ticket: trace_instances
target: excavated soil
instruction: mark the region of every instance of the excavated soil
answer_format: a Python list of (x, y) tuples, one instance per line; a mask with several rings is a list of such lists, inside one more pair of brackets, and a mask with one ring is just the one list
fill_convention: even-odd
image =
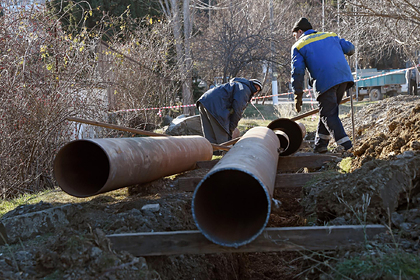
[[(48, 203), (20, 206), (3, 216), (1, 220), (6, 225), (10, 220), (52, 209), (60, 206), (66, 209), (64, 223), (40, 227), (33, 235), (21, 240), (15, 239), (11, 244), (0, 246), (0, 279), (327, 279), (329, 264), (318, 270), (320, 259), (310, 252), (240, 253), (136, 257), (126, 252), (114, 251), (105, 235), (120, 233), (196, 230), (191, 211), (192, 192), (181, 191), (177, 183), (180, 177), (194, 177), (206, 175), (209, 169), (196, 169), (173, 177), (160, 179), (142, 186), (135, 186), (115, 191), (124, 193), (124, 199), (115, 199), (113, 192), (102, 194), (87, 202), (64, 205), (53, 205)], [(331, 170), (319, 180), (302, 188), (276, 189), (274, 195), (282, 204), (273, 208), (268, 227), (300, 226), (333, 224), (338, 225), (372, 223), (389, 225), (399, 235), (401, 247), (407, 252), (418, 254), (420, 229), (420, 144), (419, 123), (420, 99), (416, 97), (398, 96), (369, 105), (355, 114), (356, 141), (350, 174), (338, 173), (337, 161), (325, 166), (320, 171)], [(361, 248), (355, 248), (352, 252), (340, 250), (331, 254), (337, 258), (350, 254), (358, 254)], [(375, 238), (374, 242), (387, 243), (392, 238), (388, 233)], [(342, 121), (351, 136), (350, 117)], [(147, 204), (158, 204), (158, 208), (141, 210)]]

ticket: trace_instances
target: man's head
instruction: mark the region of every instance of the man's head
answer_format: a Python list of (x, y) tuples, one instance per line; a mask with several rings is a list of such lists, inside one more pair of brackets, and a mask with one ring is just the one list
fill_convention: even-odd
[(263, 87), (261, 82), (259, 80), (255, 79), (250, 79), (250, 80), (254, 85), (257, 90), (257, 92), (256, 93), (262, 90)]
[(298, 40), (302, 34), (306, 31), (313, 28), (310, 22), (305, 18), (300, 18), (294, 25), (292, 31), (294, 36), (296, 40)]

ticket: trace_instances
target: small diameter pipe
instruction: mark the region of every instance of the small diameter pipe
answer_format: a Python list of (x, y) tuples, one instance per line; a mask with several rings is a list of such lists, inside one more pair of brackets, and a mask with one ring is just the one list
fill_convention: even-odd
[(271, 129), (275, 132), (279, 139), (281, 145), (280, 148), (280, 156), (286, 156), (291, 155), (298, 151), (301, 146), (303, 139), (306, 134), (306, 128), (302, 123), (298, 123), (289, 119), (284, 118), (280, 118), (271, 122), (267, 127)]
[(128, 186), (152, 181), (161, 177), (173, 175), (194, 168), (197, 161), (212, 160), (213, 148), (208, 140), (200, 136), (174, 136), (172, 137), (144, 137), (122, 138), (89, 139), (72, 141), (60, 149), (54, 160), (54, 175), (60, 187), (69, 194), (78, 197), (86, 197)]
[(230, 247), (238, 247), (249, 243), (261, 234), (268, 222), (271, 209), (271, 202), (277, 170), (279, 141), (276, 135), (271, 129), (264, 127), (255, 127), (248, 131), (231, 149), (209, 172), (198, 185), (193, 195), (192, 204), (193, 217), (198, 228), (208, 240), (220, 245)]

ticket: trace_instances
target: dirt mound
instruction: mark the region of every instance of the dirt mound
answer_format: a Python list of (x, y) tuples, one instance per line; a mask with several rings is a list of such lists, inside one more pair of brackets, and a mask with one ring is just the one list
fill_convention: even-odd
[[(400, 95), (380, 101), (365, 107), (355, 113), (355, 124), (356, 144), (354, 148), (354, 154), (357, 158), (352, 165), (352, 170), (359, 168), (365, 163), (374, 159), (386, 159), (402, 153), (409, 150), (420, 150), (420, 113), (420, 98), (414, 96)], [(351, 135), (350, 131), (352, 131), (351, 118), (344, 118), (343, 124), (347, 132)]]

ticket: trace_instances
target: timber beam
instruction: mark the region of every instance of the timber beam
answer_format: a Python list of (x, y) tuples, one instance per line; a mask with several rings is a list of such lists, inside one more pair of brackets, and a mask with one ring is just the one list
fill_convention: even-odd
[(226, 247), (218, 245), (210, 241), (198, 230), (192, 231), (155, 232), (139, 233), (128, 233), (107, 235), (111, 242), (112, 249), (119, 251), (126, 251), (136, 256), (155, 256), (168, 255), (191, 254), (235, 253), (254, 252), (292, 251), (301, 250), (333, 250), (355, 244), (364, 242), (367, 238), (371, 238), (378, 234), (386, 232), (386, 227), (381, 225), (367, 225), (365, 226), (347, 225), (345, 226), (331, 226), (297, 227), (267, 228), (255, 240), (248, 244), (238, 248)]

